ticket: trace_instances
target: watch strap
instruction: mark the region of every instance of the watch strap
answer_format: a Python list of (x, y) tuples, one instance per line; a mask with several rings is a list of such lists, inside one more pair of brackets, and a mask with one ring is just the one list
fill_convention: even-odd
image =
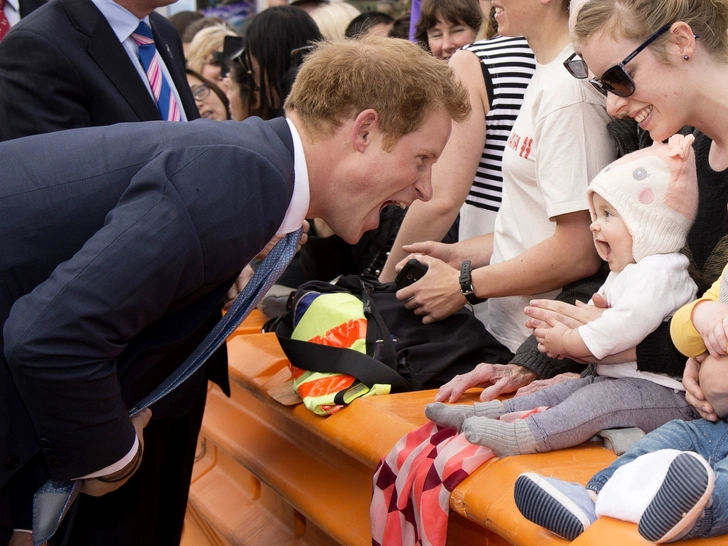
[(474, 305), (485, 302), (488, 298), (479, 298), (475, 293), (472, 284), (472, 269), (470, 260), (466, 260), (462, 262), (461, 267), (459, 280), (462, 294), (470, 304)]

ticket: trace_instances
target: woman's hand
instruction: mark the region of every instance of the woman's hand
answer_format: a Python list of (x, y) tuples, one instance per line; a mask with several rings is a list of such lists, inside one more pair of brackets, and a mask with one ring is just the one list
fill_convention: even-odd
[(513, 392), (537, 379), (535, 374), (529, 370), (517, 364), (497, 364), (481, 363), (470, 372), (454, 377), (451, 381), (440, 387), (434, 401), (445, 402), (456, 402), (466, 390), (476, 387), (485, 387), (480, 396), (480, 401), (490, 401), (503, 394)]
[(704, 354), (697, 357), (688, 359), (685, 368), (682, 383), (686, 390), (686, 401), (697, 409), (702, 418), (714, 422), (718, 420), (718, 416), (715, 413), (711, 404), (705, 400), (705, 396), (699, 384), (699, 377), (700, 365), (708, 355)]
[(430, 256), (444, 262), (454, 268), (459, 270), (462, 262), (465, 258), (460, 255), (458, 244), (448, 244), (432, 241), (425, 241), (402, 246), (403, 250), (410, 253), (408, 257), (398, 263), (395, 268), (398, 272), (410, 258), (420, 259), (420, 257), (412, 254)]
[(460, 310), (467, 302), (461, 291), (459, 281), (460, 272), (443, 261), (424, 255), (412, 255), (409, 257), (415, 259), (428, 266), (428, 271), (420, 280), (407, 287), (403, 288), (396, 293), (397, 300), (406, 301), (405, 306), (416, 314), (423, 317), (422, 324), (428, 324), (448, 317)]
[(586, 304), (577, 300), (575, 305), (555, 300), (542, 299), (529, 301), (530, 305), (525, 308), (524, 312), (529, 318), (526, 323), (527, 327), (533, 329), (547, 326), (545, 317), (550, 316), (570, 329), (575, 329), (600, 317), (608, 306), (606, 300), (597, 294), (592, 297), (593, 306)]

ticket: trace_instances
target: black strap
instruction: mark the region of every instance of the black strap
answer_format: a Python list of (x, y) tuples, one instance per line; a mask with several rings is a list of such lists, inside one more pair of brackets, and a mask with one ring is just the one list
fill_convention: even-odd
[[(393, 370), (397, 370), (397, 363), (396, 348), (391, 334), (381, 314), (377, 308), (371, 296), (368, 285), (359, 277), (362, 289), (360, 296), (362, 302), (365, 315), (369, 319), (367, 327), (366, 341), (368, 354), (373, 355), (377, 354), (376, 348), (378, 343), (382, 343), (382, 350), (381, 352), (384, 364)], [(371, 320), (376, 324), (377, 328), (372, 328)]]
[(396, 371), (385, 364), (367, 355), (351, 349), (333, 347), (289, 338), (291, 331), (286, 321), (279, 323), (276, 334), (283, 350), (291, 363), (295, 366), (306, 370), (323, 373), (341, 373), (351, 375), (369, 387), (376, 383), (392, 385), (392, 392), (406, 392), (410, 390), (406, 382)]

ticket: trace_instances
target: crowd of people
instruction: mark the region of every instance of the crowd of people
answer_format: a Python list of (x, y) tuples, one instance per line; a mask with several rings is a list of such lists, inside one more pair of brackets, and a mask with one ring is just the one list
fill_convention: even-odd
[[(571, 541), (603, 515), (637, 523), (640, 535), (657, 543), (728, 533), (728, 342), (728, 108), (721, 96), (728, 82), (728, 0), (421, 0), (415, 22), (386, 3), (364, 14), (343, 0), (298, 0), (264, 9), (236, 29), (223, 19), (189, 11), (163, 18), (155, 0), (0, 0), (0, 161), (5, 167), (0, 199), (0, 231), (6, 244), (0, 260), (0, 436), (0, 545), (21, 546), (46, 537), (54, 544), (179, 544), (208, 379), (229, 393), (225, 347), (210, 347), (208, 360), (171, 394), (130, 417), (127, 412), (165, 380), (223, 321), (220, 312), (276, 283), (284, 294), (308, 280), (355, 273), (390, 282), (410, 258), (427, 266), (425, 276), (396, 293), (402, 305), (431, 325), (469, 306), (486, 327), (494, 354), (503, 355), (445, 383), (424, 411), (429, 419), (504, 457), (577, 446), (605, 428), (639, 427), (647, 434), (585, 486), (527, 472), (515, 482), (515, 503), (526, 518)], [(49, 518), (35, 493), (49, 479), (70, 481), (81, 494)], [(266, 255), (287, 247), (276, 273), (267, 273)], [(479, 403), (455, 404), (466, 390), (483, 386)], [(499, 419), (507, 413), (549, 407), (517, 421)]]

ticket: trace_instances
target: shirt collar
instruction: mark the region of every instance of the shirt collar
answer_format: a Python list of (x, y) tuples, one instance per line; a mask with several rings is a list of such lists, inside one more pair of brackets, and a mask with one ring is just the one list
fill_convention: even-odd
[(100, 11), (109, 23), (120, 42), (127, 40), (136, 29), (141, 20), (149, 24), (149, 17), (147, 16), (140, 20), (133, 14), (113, 0), (91, 0)]
[(294, 188), (292, 198), (283, 221), (278, 231), (278, 234), (285, 234), (295, 231), (301, 227), (308, 211), (310, 198), (308, 171), (301, 138), (295, 126), (290, 119), (287, 119), (293, 141), (294, 153), (294, 173), (295, 177)]
[(12, 8), (13, 8), (15, 12), (19, 12), (19, 0), (6, 0), (6, 6), (8, 5)]

